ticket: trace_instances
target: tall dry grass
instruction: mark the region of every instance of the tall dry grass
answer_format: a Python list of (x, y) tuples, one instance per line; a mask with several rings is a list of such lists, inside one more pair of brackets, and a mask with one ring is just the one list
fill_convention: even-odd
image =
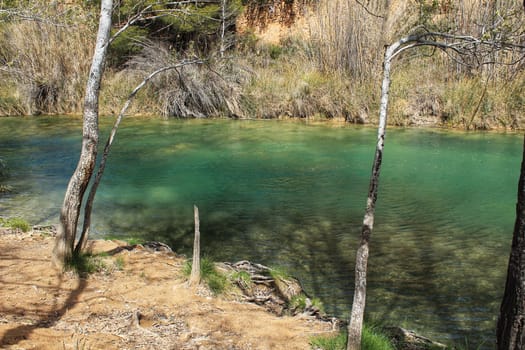
[[(362, 7), (353, 2), (341, 0), (333, 0), (331, 1), (320, 1), (316, 7), (314, 13), (309, 22), (310, 38), (315, 46), (316, 50), (314, 57), (318, 66), (322, 71), (331, 72), (349, 72), (352, 77), (362, 80), (368, 79), (376, 69), (376, 63), (378, 59), (378, 49), (383, 41), (381, 30), (383, 19), (368, 15)], [(380, 9), (381, 14), (384, 9)]]
[(247, 112), (252, 117), (265, 119), (274, 118), (339, 118), (354, 122), (364, 122), (369, 118), (371, 96), (376, 94), (370, 94), (370, 89), (375, 89), (374, 85), (367, 82), (362, 82), (358, 89), (355, 84), (344, 75), (339, 73), (320, 70), (313, 55), (315, 48), (305, 43), (302, 39), (288, 38), (278, 46), (273, 45), (260, 44), (249, 54), (245, 54), (239, 64), (251, 67), (254, 73), (248, 83), (243, 85), (245, 100), (249, 101)]
[[(373, 121), (376, 113), (378, 90), (371, 85), (379, 86), (384, 46), (409, 33), (412, 28), (423, 25), (430, 30), (443, 31), (497, 40), (515, 40), (517, 44), (525, 41), (525, 26), (521, 3), (505, 0), (451, 0), (431, 1), (419, 0), (365, 1), (321, 0), (309, 19), (310, 39), (315, 49), (313, 57), (318, 69), (326, 74), (337, 72), (344, 75), (348, 82), (348, 96), (354, 107), (359, 99), (362, 103), (359, 110), (372, 111), (367, 120)], [(430, 51), (415, 49), (406, 53), (395, 63), (390, 113), (390, 123), (398, 125), (446, 125), (458, 127), (482, 129), (498, 127), (512, 128), (522, 125), (517, 111), (523, 107), (523, 101), (517, 93), (523, 76), (524, 50), (496, 51), (487, 54), (480, 60), (498, 62), (480, 65), (479, 58), (468, 58), (461, 64), (438, 51), (429, 56)], [(369, 95), (362, 99), (364, 89)]]
[[(524, 16), (516, 17), (517, 3), (510, 0), (441, 0), (437, 2), (426, 0), (361, 1), (365, 8), (355, 1), (337, 0), (301, 1), (304, 7), (294, 12), (305, 14), (306, 30), (291, 31), (304, 35), (286, 38), (277, 44), (263, 44), (249, 31), (237, 41), (241, 44), (237, 51), (228, 52), (226, 60), (210, 60), (207, 65), (189, 66), (158, 77), (136, 97), (131, 113), (183, 117), (221, 116), (251, 118), (299, 117), (304, 118), (342, 118), (348, 121), (375, 123), (377, 114), (384, 45), (404, 35), (417, 24), (424, 24), (430, 28), (498, 39), (515, 34), (523, 44), (525, 35), (519, 36), (525, 29)], [(517, 50), (495, 53), (493, 58), (505, 64), (500, 65), (470, 66), (461, 65), (439, 51), (428, 57), (429, 51), (409, 50), (395, 61), (390, 109), (390, 123), (398, 125), (442, 125), (465, 128), (523, 128), (525, 121), (522, 116), (525, 60), (512, 65), (524, 52)], [(4, 64), (0, 74), (4, 81), (0, 88), (0, 114), (81, 113), (85, 77), (88, 70), (94, 33), (88, 20), (80, 16), (77, 20), (58, 26), (34, 22), (13, 23), (0, 26), (0, 58)], [(125, 70), (106, 72), (101, 97), (101, 111), (106, 114), (116, 112), (131, 90), (148, 74), (161, 65), (170, 64), (192, 54), (169, 51), (166, 45), (147, 44), (127, 65)], [(506, 31), (490, 30), (501, 21)]]
[(317, 49), (315, 58), (320, 69), (327, 71), (347, 72), (351, 78), (363, 81), (375, 77), (381, 68), (384, 46), (404, 34), (418, 22), (416, 1), (410, 0), (393, 0), (388, 2), (377, 0), (364, 1), (326, 0), (320, 0), (314, 8), (308, 22), (310, 39)]
[(11, 98), (19, 101), (17, 111), (27, 115), (38, 114), (48, 114), (67, 113), (80, 110), (83, 100), (83, 95), (92, 52), (93, 40), (93, 28), (86, 25), (73, 25), (49, 23), (37, 21), (21, 21), (2, 25), (0, 43), (0, 56), (4, 62), (2, 75), (6, 82), (11, 84), (14, 89), (11, 93)]
[[(184, 66), (175, 70), (168, 71), (158, 76), (151, 82), (150, 91), (154, 91), (154, 97), (157, 101), (159, 114), (165, 117), (195, 118), (216, 117), (226, 117), (241, 118), (245, 116), (242, 104), (243, 97), (241, 89), (241, 82), (246, 80), (247, 74), (242, 67), (227, 60), (214, 60), (209, 57), (201, 64), (193, 64)], [(141, 54), (135, 56), (128, 62), (126, 70), (132, 74), (144, 76), (160, 68), (172, 65), (182, 61), (186, 55), (191, 57), (191, 53), (179, 55), (169, 50), (167, 46), (160, 42), (144, 42)]]

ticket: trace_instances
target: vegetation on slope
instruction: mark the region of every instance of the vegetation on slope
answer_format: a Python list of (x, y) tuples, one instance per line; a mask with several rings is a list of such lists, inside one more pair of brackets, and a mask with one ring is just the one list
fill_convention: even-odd
[[(377, 114), (383, 46), (420, 24), (432, 30), (449, 31), (498, 39), (522, 29), (523, 20), (506, 1), (479, 6), (480, 0), (458, 4), (450, 1), (398, 0), (387, 6), (382, 1), (369, 1), (366, 8), (358, 3), (339, 0), (306, 1), (235, 0), (227, 2), (223, 12), (220, 4), (181, 5), (173, 15), (158, 17), (166, 9), (155, 7), (112, 43), (106, 79), (102, 88), (101, 108), (104, 114), (115, 114), (132, 89), (151, 71), (165, 64), (193, 56), (206, 57), (208, 66), (187, 66), (169, 75), (160, 76), (140, 94), (130, 113), (161, 115), (165, 117), (302, 118), (338, 118), (355, 123), (375, 123)], [(41, 6), (51, 21), (25, 21), (12, 16), (0, 24), (0, 74), (5, 82), (0, 88), (0, 115), (59, 114), (80, 113), (84, 86), (91, 53), (98, 8), (93, 3), (78, 1), (68, 5)], [(523, 128), (521, 113), (525, 100), (522, 93), (525, 83), (524, 62), (516, 62), (523, 52), (501, 53), (497, 60), (508, 64), (479, 66), (472, 62), (457, 63), (442, 53), (421, 49), (411, 56), (406, 56), (397, 64), (393, 79), (390, 123), (396, 125), (438, 125), (470, 129)], [(139, 8), (145, 8), (153, 2), (136, 0), (121, 6), (115, 14), (116, 30), (124, 25)], [(274, 42), (261, 41), (258, 35), (270, 23), (276, 23), (282, 30)], [(491, 25), (503, 20), (508, 32), (491, 31)]]

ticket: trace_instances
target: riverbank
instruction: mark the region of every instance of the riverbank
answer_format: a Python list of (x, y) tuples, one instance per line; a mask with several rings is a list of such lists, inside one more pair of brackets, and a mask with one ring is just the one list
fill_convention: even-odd
[(82, 278), (71, 272), (65, 273), (54, 269), (51, 264), (52, 236), (40, 233), (21, 233), (3, 229), (0, 233), (1, 258), (0, 263), (3, 286), (0, 290), (0, 347), (8, 349), (103, 349), (165, 349), (169, 348), (186, 349), (308, 349), (312, 336), (333, 334), (332, 324), (305, 317), (278, 317), (253, 304), (238, 301), (233, 298), (215, 297), (204, 287), (195, 292), (188, 287), (183, 272), (184, 258), (173, 253), (153, 252), (139, 248), (125, 250), (126, 242), (97, 240), (90, 242), (90, 249), (103, 257), (104, 268), (88, 277)]
[[(341, 6), (332, 1), (321, 1), (315, 10), (311, 1), (276, 2), (271, 6), (261, 6), (259, 1), (246, 1), (247, 5), (232, 12), (231, 46), (225, 59), (213, 59), (218, 38), (209, 37), (209, 42), (197, 40), (196, 35), (204, 30), (209, 36), (210, 28), (205, 29), (195, 24), (185, 29), (171, 25), (163, 26), (166, 34), (155, 30), (149, 34), (147, 28), (156, 26), (133, 26), (112, 45), (100, 93), (100, 109), (102, 114), (117, 114), (130, 94), (155, 67), (167, 66), (175, 56), (179, 60), (202, 56), (210, 70), (198, 65), (188, 65), (176, 72), (167, 72), (152, 81), (136, 95), (128, 113), (132, 115), (152, 113), (166, 117), (187, 118), (218, 117), (272, 119), (287, 117), (330, 119), (341, 118), (351, 123), (376, 124), (379, 107), (383, 45), (407, 34), (408, 27), (402, 30), (385, 30), (385, 24), (366, 13), (358, 4)], [(463, 66), (443, 53), (428, 54), (423, 50), (397, 63), (393, 72), (389, 113), (389, 124), (399, 126), (441, 126), (472, 130), (515, 130), (524, 128), (522, 91), (524, 87), (523, 70), (511, 56), (500, 57), (502, 64), (477, 67), (474, 63)], [(0, 31), (7, 40), (0, 41), (5, 63), (1, 72), (4, 83), (0, 90), (0, 115), (36, 115), (82, 113), (85, 82), (91, 60), (91, 48), (94, 40), (98, 8), (78, 1), (68, 1), (71, 10), (58, 27), (54, 23), (8, 22), (0, 26)], [(444, 26), (442, 14), (433, 18), (446, 28), (455, 28), (463, 12), (455, 13), (456, 8), (447, 6), (449, 24)], [(410, 11), (399, 11), (388, 23), (411, 23), (418, 15)], [(406, 5), (404, 1), (393, 1), (391, 10)], [(54, 7), (41, 6), (51, 12), (46, 15), (56, 15)], [(472, 28), (456, 28), (463, 34), (469, 33)], [(351, 42), (359, 42), (358, 48), (350, 47)], [(480, 20), (491, 16), (478, 14)], [(271, 15), (263, 9), (275, 9)], [(349, 25), (346, 21), (360, 17)], [(390, 10), (384, 7), (386, 19)], [(475, 37), (483, 33), (470, 33)], [(480, 5), (472, 8), (486, 9)]]

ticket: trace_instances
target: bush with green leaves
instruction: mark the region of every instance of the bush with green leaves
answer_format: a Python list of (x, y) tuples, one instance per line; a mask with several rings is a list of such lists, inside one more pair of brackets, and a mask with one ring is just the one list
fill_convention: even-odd
[(123, 256), (118, 256), (114, 259), (106, 252), (96, 254), (92, 254), (90, 251), (85, 253), (75, 254), (67, 263), (65, 267), (65, 271), (72, 271), (81, 277), (85, 277), (91, 274), (98, 273), (110, 274), (116, 271), (123, 271), (125, 263)]
[(229, 275), (229, 279), (233, 282), (238, 284), (247, 288), (249, 288), (253, 283), (250, 273), (246, 271), (236, 271)]
[(131, 56), (139, 53), (143, 48), (137, 44), (143, 41), (146, 37), (148, 33), (146, 29), (135, 26), (132, 26), (118, 36), (117, 36), (110, 46), (108, 52), (108, 57), (107, 59), (109, 66), (118, 68), (122, 67)]
[(373, 326), (369, 326), (365, 325), (363, 329), (362, 337), (361, 346), (363, 350), (394, 350), (391, 340), (384, 334), (383, 334), (379, 328)]
[[(133, 0), (122, 3), (115, 12), (114, 23), (123, 23), (141, 11), (144, 11), (143, 20), (131, 26), (137, 30), (143, 30), (151, 40), (160, 37), (178, 51), (184, 51), (191, 47), (200, 52), (207, 52), (220, 36), (223, 20), (226, 24), (226, 31), (230, 33), (234, 31), (234, 24), (242, 8), (240, 0), (230, 0), (226, 2), (226, 8), (223, 13), (220, 3), (190, 2), (178, 3), (160, 3), (155, 0)], [(228, 18), (222, 18), (224, 13)]]
[(320, 349), (323, 350), (342, 350), (346, 349), (346, 344), (347, 336), (346, 332), (340, 332), (334, 336), (322, 336), (314, 337), (310, 340), (310, 344), (314, 350)]

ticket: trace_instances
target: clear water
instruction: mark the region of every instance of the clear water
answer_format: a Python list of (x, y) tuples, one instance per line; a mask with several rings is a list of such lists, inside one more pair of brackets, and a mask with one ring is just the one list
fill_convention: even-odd
[[(96, 235), (140, 236), (169, 243), (179, 252), (190, 254), (193, 228), (192, 204), (198, 205), (201, 213), (202, 248), (217, 260), (233, 261), (247, 259), (270, 265), (285, 267), (302, 280), (308, 293), (321, 298), (330, 313), (347, 318), (352, 297), (354, 252), (358, 243), (376, 135), (375, 129), (349, 126), (308, 125), (296, 122), (262, 121), (169, 121), (132, 119), (123, 122), (95, 203), (93, 222)], [(367, 318), (411, 328), (442, 341), (464, 343), (465, 336), (474, 348), (493, 348), (495, 323), (503, 289), (514, 218), (515, 195), (521, 156), (522, 136), (513, 134), (467, 133), (412, 129), (389, 129), (387, 136), (374, 233), (372, 237)], [(56, 223), (66, 184), (76, 164), (80, 145), (80, 119), (55, 117), (47, 118), (0, 118), (0, 157), (9, 165), (11, 176), (1, 184), (12, 186), (14, 193), (0, 195), (0, 216), (22, 216), (34, 223)], [(102, 131), (107, 134), (112, 120), (102, 120)]]

